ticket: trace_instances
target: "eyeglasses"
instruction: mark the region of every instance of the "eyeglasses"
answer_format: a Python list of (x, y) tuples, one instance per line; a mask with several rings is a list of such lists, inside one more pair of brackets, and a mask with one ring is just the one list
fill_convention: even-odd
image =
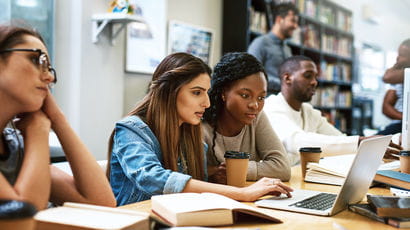
[(9, 49), (5, 49), (0, 51), (0, 55), (1, 53), (12, 52), (33, 52), (38, 53), (38, 58), (33, 60), (32, 60), (39, 70), (45, 73), (47, 72), (53, 76), (54, 78), (53, 82), (48, 86), (51, 88), (55, 85), (57, 81), (57, 77), (55, 69), (51, 67), (47, 54), (45, 53), (40, 49), (23, 49), (11, 48)]

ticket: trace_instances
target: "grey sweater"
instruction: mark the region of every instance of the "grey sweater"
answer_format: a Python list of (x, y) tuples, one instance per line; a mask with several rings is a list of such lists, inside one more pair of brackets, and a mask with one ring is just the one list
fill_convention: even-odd
[(264, 177), (268, 177), (281, 179), (283, 181), (289, 181), (291, 173), (289, 161), (285, 150), (281, 142), (273, 130), (265, 113), (261, 112), (251, 125), (246, 125), (238, 135), (233, 137), (226, 137), (216, 132), (215, 148), (215, 155), (213, 152), (213, 129), (208, 123), (204, 122), (202, 126), (204, 136), (204, 140), (208, 145), (208, 150), (207, 154), (208, 166), (217, 166), (218, 162), (224, 162), (224, 153), (229, 150), (247, 152), (251, 154), (248, 168), (247, 179), (254, 181)]

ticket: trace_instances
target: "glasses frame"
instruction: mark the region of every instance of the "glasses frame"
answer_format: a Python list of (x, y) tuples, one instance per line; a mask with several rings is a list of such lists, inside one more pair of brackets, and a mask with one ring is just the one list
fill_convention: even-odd
[[(54, 76), (54, 80), (50, 85), (49, 87), (52, 88), (57, 82), (57, 77), (56, 70), (51, 66), (49, 58), (47, 54), (40, 49), (34, 49), (14, 48), (9, 48), (7, 49), (1, 50), (0, 53), (15, 52), (35, 52), (39, 54), (38, 58), (39, 68), (44, 72), (48, 71), (50, 73)], [(45, 70), (42, 64), (44, 61), (44, 57), (45, 57), (48, 64), (48, 65)]]

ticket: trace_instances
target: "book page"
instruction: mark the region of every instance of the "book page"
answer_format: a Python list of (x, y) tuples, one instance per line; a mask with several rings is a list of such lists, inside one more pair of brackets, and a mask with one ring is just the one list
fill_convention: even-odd
[(118, 229), (126, 227), (138, 222), (139, 221), (148, 220), (148, 215), (143, 216), (138, 214), (137, 215), (125, 214), (121, 212), (117, 213), (97, 210), (77, 208), (67, 207), (58, 207), (56, 208), (52, 208), (41, 211), (36, 214), (35, 219), (37, 221), (56, 223), (67, 225), (77, 226), (90, 228), (95, 229)]
[[(307, 168), (311, 169), (312, 170), (324, 172), (330, 174), (332, 174), (343, 177), (347, 177), (346, 176), (355, 158), (356, 154), (349, 154), (345, 155), (342, 155), (326, 157), (322, 159), (320, 159), (319, 163), (308, 163)], [(393, 162), (385, 163), (381, 163), (381, 164), (378, 170), (395, 169), (399, 167), (399, 161), (391, 161)]]
[(313, 170), (321, 171), (332, 174), (345, 177), (347, 174), (354, 159), (356, 155), (354, 154), (349, 154), (345, 155), (342, 155), (326, 157), (322, 159), (320, 159), (319, 163), (308, 163), (307, 167)]
[(203, 210), (222, 209), (228, 209), (230, 210), (240, 203), (231, 199), (217, 194), (209, 193), (174, 193), (176, 194), (171, 194), (154, 196), (151, 198), (153, 202), (157, 202), (162, 204), (162, 206), (169, 208), (174, 212), (177, 213), (191, 212)]

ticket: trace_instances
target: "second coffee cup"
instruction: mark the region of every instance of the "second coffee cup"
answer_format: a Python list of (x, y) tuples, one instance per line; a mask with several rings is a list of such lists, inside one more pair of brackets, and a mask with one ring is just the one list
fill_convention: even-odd
[(400, 171), (403, 173), (410, 174), (410, 151), (409, 151), (404, 150), (400, 151)]
[(227, 180), (227, 184), (232, 186), (243, 187), (246, 185), (246, 180), (249, 158), (250, 158), (250, 154), (249, 153), (234, 151), (226, 151), (224, 157), (225, 157), (226, 167)]
[(304, 179), (305, 177), (307, 165), (308, 162), (319, 162), (321, 155), (321, 148), (319, 147), (304, 147), (299, 149), (300, 155), (300, 159), (302, 174), (302, 178)]

